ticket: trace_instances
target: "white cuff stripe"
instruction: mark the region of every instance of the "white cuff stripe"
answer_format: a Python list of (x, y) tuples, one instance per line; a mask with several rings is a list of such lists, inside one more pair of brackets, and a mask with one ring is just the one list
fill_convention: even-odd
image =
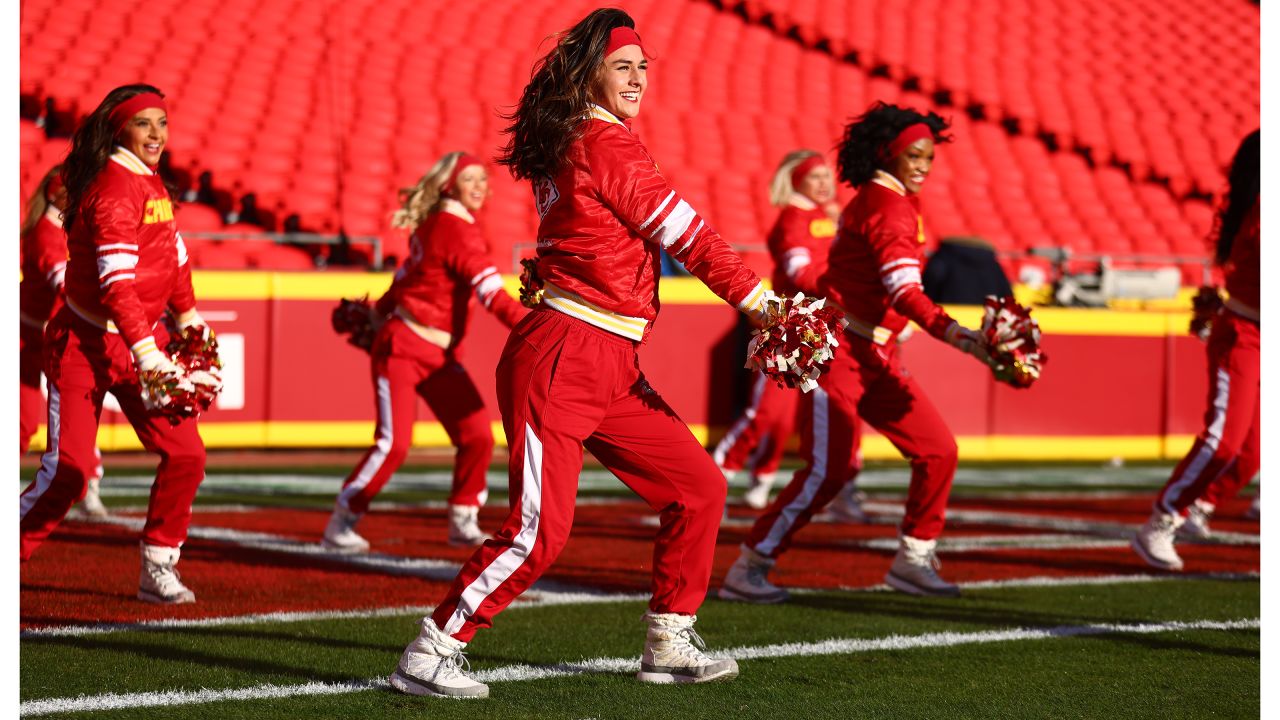
[(646, 219), (644, 223), (639, 226), (638, 230), (643, 230), (649, 226), (661, 213), (675, 196), (675, 193), (672, 189), (655, 211)]
[(113, 254), (111, 255), (100, 255), (97, 259), (97, 263), (98, 275), (100, 279), (104, 279), (112, 273), (122, 270), (133, 270), (138, 264), (138, 256), (129, 254)]
[(475, 287), (487, 278), (496, 274), (497, 270), (495, 266), (490, 266), (485, 268), (478, 273), (471, 279), (470, 284)]
[(122, 280), (135, 280), (135, 274), (131, 273), (121, 273), (112, 276), (104, 281), (100, 283), (100, 288), (104, 289), (115, 282)]
[(503, 282), (500, 276), (496, 274), (492, 274), (480, 282), (475, 291), (478, 299), (487, 307), (490, 305), (493, 297), (496, 293), (502, 291), (503, 286)]
[(884, 286), (889, 293), (895, 293), (904, 286), (913, 284), (918, 285), (922, 284), (921, 274), (918, 267), (903, 267), (882, 275), (881, 279)]
[(188, 262), (189, 258), (184, 241), (180, 233), (175, 232), (175, 238), (177, 253), (178, 265), (180, 267)]
[(696, 211), (683, 200), (679, 200), (676, 206), (660, 225), (654, 237), (659, 240), (663, 247), (667, 248), (683, 235), (697, 216)]
[(913, 265), (918, 267), (920, 263), (918, 260), (909, 258), (902, 258), (888, 263), (880, 267), (879, 272), (884, 273), (896, 267), (907, 265)]
[(97, 247), (97, 251), (100, 255), (105, 251), (127, 251), (136, 253), (140, 247), (136, 244), (116, 243), (103, 245)]
[(671, 254), (680, 254), (690, 247), (705, 224), (700, 218), (699, 222), (692, 232), (688, 234), (687, 240)]

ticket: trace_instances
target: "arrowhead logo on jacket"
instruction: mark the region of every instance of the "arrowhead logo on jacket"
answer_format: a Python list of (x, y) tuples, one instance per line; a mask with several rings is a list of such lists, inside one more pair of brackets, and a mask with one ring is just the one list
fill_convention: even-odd
[(551, 206), (559, 199), (560, 195), (554, 181), (549, 177), (543, 176), (534, 181), (533, 188), (535, 195), (535, 201), (538, 213), (541, 218), (545, 217)]

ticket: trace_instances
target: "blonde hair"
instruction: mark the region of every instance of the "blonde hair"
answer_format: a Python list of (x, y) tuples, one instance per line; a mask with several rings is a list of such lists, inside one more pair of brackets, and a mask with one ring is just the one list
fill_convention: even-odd
[(414, 186), (400, 189), (401, 208), (394, 213), (391, 220), (391, 225), (396, 228), (414, 229), (425, 219), (428, 214), (437, 209), (442, 200), (441, 189), (455, 168), (458, 161), (465, 153), (460, 151), (455, 151), (443, 155)]
[(20, 235), (25, 235), (32, 230), (51, 205), (47, 198), (47, 190), (51, 180), (61, 171), (61, 165), (55, 165), (44, 176), (27, 202), (23, 221), (21, 226)]
[(791, 174), (798, 165), (807, 159), (822, 154), (806, 148), (789, 152), (783, 159), (775, 172), (769, 187), (771, 204), (776, 207), (782, 207), (787, 205), (795, 191), (791, 179)]

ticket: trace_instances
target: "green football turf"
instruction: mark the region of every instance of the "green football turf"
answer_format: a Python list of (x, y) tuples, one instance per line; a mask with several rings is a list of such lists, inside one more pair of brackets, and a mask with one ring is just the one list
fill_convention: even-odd
[[(1157, 718), (1258, 717), (1260, 697), (1260, 634), (1256, 629), (1109, 635), (742, 661), (738, 680), (699, 686), (662, 687), (643, 685), (626, 675), (592, 675), (493, 684), (488, 701), (454, 701), (407, 697), (382, 688), (338, 695), (96, 712), (57, 717), (130, 718), (487, 718), (972, 718)], [(416, 617), (259, 624), (22, 640), (20, 693), (22, 700), (129, 692), (372, 680), (386, 676), (416, 631)], [(842, 638), (877, 638), (945, 631), (964, 632), (1113, 623), (1256, 619), (1261, 615), (1257, 581), (1182, 580), (1156, 583), (968, 590), (959, 600), (921, 599), (885, 592), (824, 592), (798, 595), (785, 606), (748, 606), (711, 600), (701, 609), (698, 627), (712, 649)], [(481, 632), (468, 650), (475, 670), (518, 664), (549, 665), (599, 657), (638, 657), (643, 639), (642, 602), (511, 609), (498, 618), (496, 629)]]

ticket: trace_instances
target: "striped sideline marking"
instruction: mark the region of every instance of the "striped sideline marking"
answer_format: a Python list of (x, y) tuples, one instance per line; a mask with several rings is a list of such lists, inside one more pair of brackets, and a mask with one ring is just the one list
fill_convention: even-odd
[[(164, 631), (216, 626), (298, 622), (337, 619), (358, 619), (414, 615), (425, 616), (435, 609), (431, 606), (404, 606), (399, 607), (336, 611), (295, 611), (189, 619), (164, 619), (128, 623), (34, 628), (21, 631), (20, 639), (36, 639), (44, 637), (81, 636), (126, 632)], [(958, 582), (958, 586), (967, 589), (994, 589), (1024, 587), (1094, 586), (1197, 580), (1254, 581), (1260, 578), (1259, 572), (1243, 573), (1216, 573), (1169, 575), (1044, 576), (1011, 579)], [(597, 604), (648, 601), (647, 594), (621, 594), (530, 590), (518, 598), (508, 609), (514, 609), (576, 604)], [(864, 587), (808, 588), (789, 588), (793, 594), (811, 594), (835, 592), (880, 592), (892, 590), (886, 584)]]
[[(870, 639), (836, 638), (815, 642), (735, 647), (716, 654), (743, 660), (820, 656), (947, 647), (975, 644), (1057, 639), (1114, 634), (1146, 634), (1206, 630), (1228, 631), (1260, 629), (1260, 618), (1235, 620), (1126, 624), (1097, 624), (1040, 628), (1021, 628), (963, 633), (946, 632), (904, 636), (896, 635)], [(126, 709), (322, 695), (336, 695), (389, 687), (384, 679), (335, 683), (310, 683), (299, 685), (262, 685), (224, 690), (168, 691), (55, 698), (23, 702), (19, 707), (21, 716), (35, 716), (53, 713)], [(636, 657), (591, 659), (548, 666), (511, 665), (470, 673), (476, 680), (488, 683), (520, 682), (587, 674), (629, 674), (639, 671), (639, 661)]]

